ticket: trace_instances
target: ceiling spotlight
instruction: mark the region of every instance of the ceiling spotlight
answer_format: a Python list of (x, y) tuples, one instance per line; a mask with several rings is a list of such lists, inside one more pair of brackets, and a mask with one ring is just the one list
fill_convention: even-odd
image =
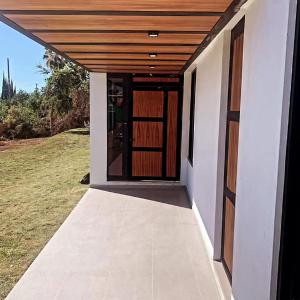
[(155, 53), (149, 53), (149, 57), (152, 58), (156, 58), (157, 56), (157, 54)]
[(148, 31), (148, 36), (151, 37), (158, 37), (159, 36), (159, 32), (157, 31), (150, 31), (149, 33)]
[(156, 67), (154, 66), (148, 66), (152, 69), (154, 69)]

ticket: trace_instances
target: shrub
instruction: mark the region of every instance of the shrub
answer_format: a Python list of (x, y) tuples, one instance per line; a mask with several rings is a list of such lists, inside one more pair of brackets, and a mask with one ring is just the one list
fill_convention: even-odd
[(34, 137), (35, 135), (33, 128), (37, 122), (37, 117), (34, 111), (25, 105), (19, 104), (11, 106), (8, 110), (3, 122), (4, 125), (9, 138), (25, 138)]
[(33, 127), (34, 135), (37, 137), (43, 137), (50, 136), (50, 123), (48, 118), (46, 117), (42, 117), (44, 118), (38, 118)]
[(4, 137), (6, 128), (5, 129), (5, 125), (2, 123), (0, 123), (0, 140), (1, 142), (1, 138)]
[(7, 114), (9, 107), (9, 106), (5, 101), (0, 99), (0, 123), (2, 123), (4, 119)]
[(30, 96), (31, 95), (27, 92), (22, 90), (20, 90), (9, 100), (12, 105), (15, 105), (19, 103), (25, 103), (29, 100)]

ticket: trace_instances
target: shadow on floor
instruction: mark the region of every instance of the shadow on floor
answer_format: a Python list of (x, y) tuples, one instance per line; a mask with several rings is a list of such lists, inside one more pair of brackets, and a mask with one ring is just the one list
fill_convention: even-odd
[(186, 191), (184, 187), (180, 186), (132, 186), (134, 187), (127, 186), (123, 186), (111, 187), (106, 186), (98, 189), (105, 191), (117, 194), (125, 195), (143, 199), (145, 200), (149, 200), (158, 202), (170, 205), (177, 206), (185, 208), (190, 209), (192, 208)]

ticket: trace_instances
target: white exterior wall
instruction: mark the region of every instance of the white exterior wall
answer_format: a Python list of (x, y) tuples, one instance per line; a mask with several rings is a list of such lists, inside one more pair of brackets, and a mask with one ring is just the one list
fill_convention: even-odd
[[(240, 134), (235, 225), (234, 258), (232, 292), (235, 299), (246, 300), (254, 300), (275, 299), (276, 272), (272, 273), (278, 253), (274, 253), (273, 249), (278, 250), (278, 230), (280, 230), (280, 219), (276, 210), (282, 198), (285, 144), (287, 129), (288, 91), (284, 97), (284, 91), (289, 84), (291, 69), (286, 64), (288, 27), (290, 2), (295, 4), (295, 0), (250, 0), (224, 30), (198, 58), (185, 74), (183, 121), (182, 174), (182, 180), (187, 186), (190, 197), (200, 218), (200, 228), (206, 230), (207, 246), (210, 252), (214, 247), (214, 257), (219, 259), (221, 237), (220, 216), (222, 201), (222, 177), (224, 150), (224, 110), (226, 110), (226, 100), (224, 96), (224, 81), (229, 80), (224, 69), (228, 60), (226, 31), (232, 29), (244, 15), (246, 16), (240, 125)], [(194, 168), (187, 161), (189, 123), (190, 89), (190, 81), (191, 71), (197, 66), (194, 147)]]
[(103, 184), (107, 181), (107, 74), (103, 73), (90, 73), (90, 130), (91, 156), (90, 185), (95, 186)]
[(274, 227), (275, 221), (278, 185), (282, 186), (284, 182), (278, 181), (279, 171), (279, 155), (280, 151), (282, 122), (287, 123), (287, 116), (282, 117), (287, 105), (284, 101), (285, 70), (289, 9), (289, 0), (261, 0), (253, 2), (246, 14), (245, 39), (243, 73), (241, 112), (240, 117), (240, 134), (236, 208), (233, 279), (233, 293), (236, 299), (250, 300), (255, 299), (269, 299), (271, 291)]
[(223, 54), (223, 33), (214, 43), (213, 47), (209, 47), (199, 58), (196, 65), (197, 69), (196, 91), (195, 114), (194, 147), (194, 155), (193, 168), (187, 159), (189, 127), (189, 120), (191, 73), (186, 73), (185, 78), (185, 91), (188, 91), (184, 98), (184, 103), (183, 134), (185, 138), (183, 150), (185, 152), (182, 159), (182, 163), (186, 169), (182, 174), (182, 180), (186, 183), (191, 200), (195, 203), (200, 213), (210, 240), (214, 240), (216, 200), (218, 149), (219, 127), (221, 97)]
[(188, 155), (189, 135), (189, 128), (190, 108), (191, 86), (191, 73), (189, 72), (185, 72), (184, 75), (184, 85), (183, 96), (182, 119), (182, 130), (181, 153), (181, 170), (180, 174), (181, 178), (180, 179), (182, 183), (186, 185), (189, 189), (192, 189), (192, 182), (189, 178), (190, 170), (188, 170), (188, 163), (187, 159)]

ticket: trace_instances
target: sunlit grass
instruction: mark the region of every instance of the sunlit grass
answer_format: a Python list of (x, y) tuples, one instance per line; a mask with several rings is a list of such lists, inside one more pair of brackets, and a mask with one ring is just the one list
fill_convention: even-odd
[(87, 189), (87, 186), (80, 185), (79, 180), (89, 171), (89, 137), (84, 129), (77, 129), (43, 140), (40, 144), (25, 146), (21, 149), (10, 149), (0, 153), (0, 300), (5, 297), (65, 219)]

